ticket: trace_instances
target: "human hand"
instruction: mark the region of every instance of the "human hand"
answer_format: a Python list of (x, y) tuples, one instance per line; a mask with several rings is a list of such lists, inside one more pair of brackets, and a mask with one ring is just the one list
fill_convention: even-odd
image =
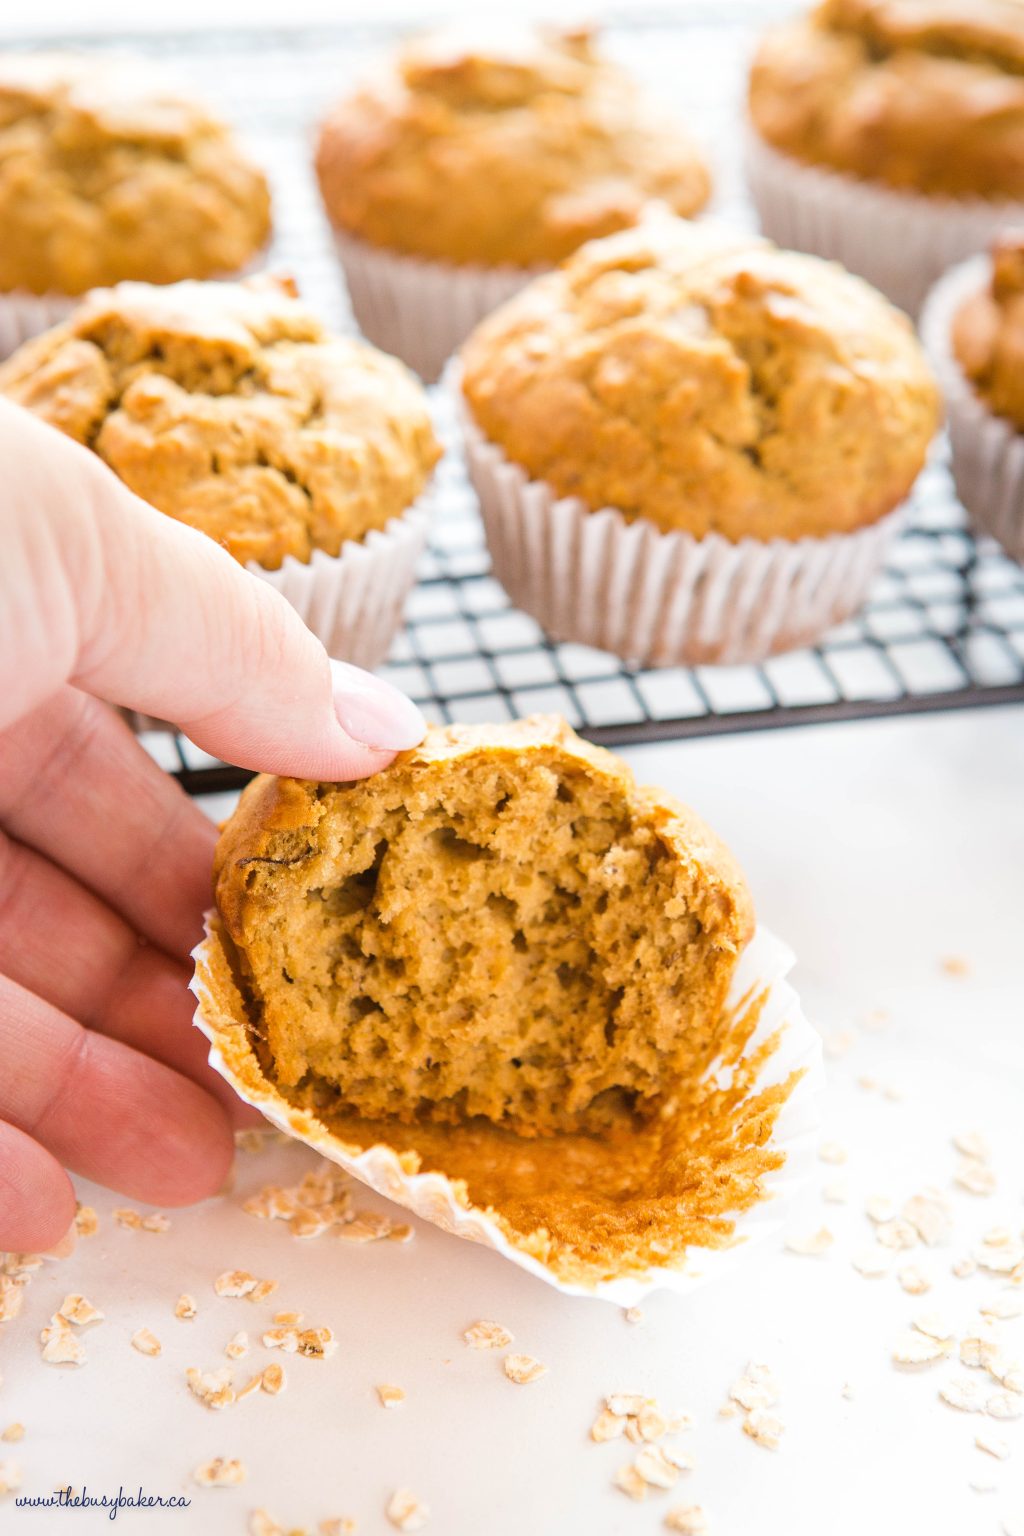
[(247, 573), (210, 539), (141, 502), (90, 452), (0, 399), (0, 551), (0, 1249), (37, 1250), (56, 1243), (73, 1221), (76, 1200), (66, 1167), (143, 1201), (174, 1207), (216, 1192), (228, 1172), (239, 1101), (207, 1065), (205, 1043), (191, 1024), (188, 953), (200, 936), (217, 830), (176, 784), (159, 770), (103, 699), (176, 721), (199, 746), (242, 767), (337, 781), (367, 776), (421, 739), (425, 725), (416, 707), (391, 687), (356, 668), (333, 662), (278, 593)]

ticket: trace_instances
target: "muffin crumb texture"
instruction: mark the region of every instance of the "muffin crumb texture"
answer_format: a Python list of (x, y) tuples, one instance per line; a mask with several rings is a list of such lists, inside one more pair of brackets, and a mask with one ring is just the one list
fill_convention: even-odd
[(139, 64), (55, 54), (7, 54), (0, 59), (0, 289), (77, 295), (92, 287), (133, 279), (161, 283), (231, 274), (245, 266), (265, 244), (270, 231), (270, 194), (263, 174), (243, 154), (228, 127), (199, 104), (181, 96)]
[(276, 569), (288, 554), (306, 562), (316, 548), (337, 556), (345, 539), (359, 540), (408, 508), (420, 494), (440, 453), (421, 387), (399, 362), (358, 341), (330, 336), (285, 280), (258, 277), (243, 283), (124, 284), (89, 294), (67, 322), (28, 342), (0, 368), (0, 391), (96, 452), (133, 491), (164, 513), (190, 524), (221, 543), (237, 559)]
[(1024, 4), (1019, 0), (825, 0), (809, 16), (789, 21), (767, 34), (752, 68), (749, 103), (754, 126), (768, 143), (795, 158), (899, 189), (939, 197), (1024, 201)]
[(450, 263), (525, 267), (557, 263), (586, 240), (633, 225), (647, 202), (658, 199), (683, 216), (695, 213), (709, 196), (709, 176), (699, 153), (681, 126), (651, 103), (628, 74), (596, 53), (588, 33), (486, 27), (479, 33), (443, 33), (414, 42), (334, 110), (321, 129), (316, 166), (327, 212), (334, 224), (378, 247)]
[(629, 520), (644, 517), (663, 531), (682, 530), (700, 538), (715, 531), (729, 540), (820, 537), (874, 523), (901, 502), (918, 474), (938, 422), (938, 391), (909, 322), (862, 281), (817, 258), (780, 251), (768, 243), (665, 217), (584, 247), (556, 272), (539, 279), (484, 321), (463, 348), (463, 391), (480, 431), (533, 479), (547, 482), (559, 495), (579, 497), (594, 511), (613, 506)]
[(952, 328), (953, 349), (961, 368), (980, 397), (994, 413), (1009, 420), (1019, 432), (1024, 432), (1024, 235), (1006, 235), (993, 251), (991, 280), (985, 288), (967, 299), (954, 318)]

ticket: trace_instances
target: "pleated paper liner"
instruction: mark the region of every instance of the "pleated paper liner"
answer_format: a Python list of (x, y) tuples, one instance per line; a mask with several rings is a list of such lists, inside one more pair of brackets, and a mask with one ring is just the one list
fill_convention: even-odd
[(71, 297), (58, 294), (35, 294), (19, 290), (10, 290), (0, 293), (0, 360), (7, 358), (26, 341), (66, 319), (81, 301), (81, 297)]
[(627, 1307), (660, 1287), (684, 1294), (733, 1272), (760, 1243), (779, 1238), (791, 1202), (815, 1172), (821, 1068), (821, 1045), (786, 977), (794, 959), (787, 947), (761, 928), (738, 962), (714, 1055), (700, 1081), (684, 1084), (653, 1125), (606, 1138), (566, 1135), (525, 1140), (478, 1120), (461, 1127), (373, 1122), (288, 1101), (267, 1078), (217, 919), (209, 917), (206, 938), (194, 952), (195, 1022), (210, 1041), (211, 1065), (274, 1125), (309, 1145), (365, 1185), (454, 1235), (482, 1244), (567, 1294), (596, 1296)]
[(746, 163), (747, 179), (763, 232), (779, 245), (833, 259), (864, 278), (911, 315), (916, 315), (930, 287), (949, 266), (987, 248), (996, 235), (1010, 225), (1024, 223), (1024, 203), (938, 197), (893, 189), (826, 168), (806, 164), (771, 147), (752, 129), (747, 138)]
[(353, 312), (363, 334), (378, 347), (400, 358), (429, 384), (437, 380), (447, 361), (480, 320), (532, 280), (543, 269), (502, 266), (457, 265), (390, 252), (336, 229), (334, 241), (344, 271)]
[(922, 312), (921, 333), (944, 394), (952, 456), (952, 469), (958, 495), (975, 529), (996, 539), (1011, 557), (1024, 564), (1024, 437), (1011, 422), (991, 412), (962, 370), (952, 348), (952, 325), (957, 311), (967, 298), (979, 292), (991, 282), (991, 259), (983, 254), (960, 264), (943, 277), (931, 293)]
[(560, 498), (546, 483), (532, 480), (481, 433), (463, 401), (462, 413), (469, 473), (480, 502), (494, 573), (515, 604), (536, 619), (552, 639), (588, 644), (645, 666), (757, 662), (772, 654), (810, 644), (859, 609), (903, 519), (902, 508), (855, 532), (819, 538), (730, 541), (713, 532), (699, 539), (683, 531), (663, 532), (645, 519), (627, 520), (613, 507), (594, 512), (578, 498)]

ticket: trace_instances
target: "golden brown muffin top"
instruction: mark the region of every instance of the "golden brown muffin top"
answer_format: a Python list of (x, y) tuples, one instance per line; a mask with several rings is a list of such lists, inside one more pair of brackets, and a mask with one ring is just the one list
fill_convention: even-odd
[(686, 133), (648, 100), (629, 75), (596, 55), (587, 32), (523, 31), (484, 33), (478, 41), (463, 34), (440, 34), (415, 43), (336, 109), (321, 128), (316, 168), (329, 217), (337, 227), (390, 250), (455, 263), (525, 266), (556, 263), (588, 239), (634, 224), (646, 202), (661, 199), (677, 213), (691, 215), (706, 202), (710, 185), (704, 162)]
[(404, 365), (361, 342), (330, 336), (286, 281), (263, 277), (240, 283), (125, 284), (91, 292), (67, 321), (25, 344), (0, 368), (0, 391), (96, 452), (131, 489), (160, 510), (207, 533), (238, 559), (276, 569), (287, 554), (306, 561), (316, 548), (336, 556), (345, 539), (359, 539), (409, 507), (421, 492), (440, 453), (430, 425), (425, 394)]
[(1024, 432), (1024, 232), (1005, 236), (994, 248), (991, 279), (984, 289), (966, 300), (954, 318), (952, 328), (953, 349), (962, 370), (993, 413), (1007, 418), (1019, 431)]
[(770, 144), (800, 160), (927, 195), (1024, 200), (1024, 3), (1020, 0), (825, 0), (808, 17), (787, 23), (765, 36), (755, 60), (750, 81), (750, 109), (755, 127)]
[(481, 432), (534, 479), (545, 481), (561, 496), (578, 496), (594, 511), (614, 506), (629, 520), (645, 517), (665, 531), (718, 532), (728, 539), (821, 536), (870, 524), (902, 501), (920, 469), (938, 421), (938, 392), (908, 320), (865, 283), (835, 265), (722, 230), (664, 218), (586, 246), (559, 269), (538, 279), (482, 323), (463, 348), (463, 392)]
[(263, 174), (244, 156), (228, 127), (201, 105), (175, 94), (136, 62), (87, 59), (67, 54), (0, 55), (0, 288), (78, 295), (91, 287), (135, 279), (161, 283), (229, 274), (243, 268), (267, 241), (270, 227), (269, 191)]

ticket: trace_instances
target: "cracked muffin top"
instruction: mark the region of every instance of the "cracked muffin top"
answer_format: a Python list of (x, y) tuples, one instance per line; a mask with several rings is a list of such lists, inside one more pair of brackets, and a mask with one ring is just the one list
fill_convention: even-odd
[(559, 269), (536, 280), (482, 323), (463, 348), (463, 390), (471, 416), (484, 435), (533, 478), (547, 482), (559, 495), (580, 497), (593, 511), (614, 506), (629, 520), (644, 517), (662, 529), (743, 538), (822, 536), (872, 523), (901, 502), (919, 471), (938, 422), (938, 391), (909, 322), (868, 285), (835, 265), (738, 234), (664, 218), (586, 246)]
[(221, 543), (237, 559), (276, 569), (288, 554), (306, 562), (316, 548), (337, 556), (343, 540), (361, 538), (410, 506), (423, 489), (440, 451), (432, 431), (423, 390), (401, 363), (358, 341), (330, 336), (285, 280), (263, 277), (240, 283), (125, 284), (91, 292), (66, 322), (23, 345), (0, 369), (1, 392), (96, 452), (134, 492), (168, 515), (190, 524)]
[(978, 394), (995, 414), (1007, 418), (1020, 432), (1024, 432), (1024, 234), (1018, 233), (1000, 239), (993, 252), (991, 280), (983, 290), (965, 300), (954, 319), (952, 329), (953, 349), (958, 362)]
[(1024, 200), (1024, 0), (825, 0), (808, 17), (787, 23), (765, 36), (751, 74), (749, 101), (753, 123), (766, 142), (798, 159), (901, 189), (937, 196)]
[(316, 166), (327, 213), (337, 227), (389, 250), (460, 264), (531, 266), (556, 264), (584, 241), (635, 224), (645, 203), (659, 199), (683, 216), (696, 212), (709, 197), (709, 175), (697, 149), (678, 123), (650, 103), (630, 75), (596, 55), (588, 32), (485, 31), (478, 40), (461, 33), (441, 34), (416, 42), (336, 108), (321, 130)]
[(270, 227), (269, 191), (262, 173), (244, 156), (227, 126), (203, 107), (174, 93), (135, 63), (50, 54), (0, 55), (0, 289), (76, 295), (92, 287), (133, 279), (159, 283), (229, 274), (243, 268), (266, 242)]

